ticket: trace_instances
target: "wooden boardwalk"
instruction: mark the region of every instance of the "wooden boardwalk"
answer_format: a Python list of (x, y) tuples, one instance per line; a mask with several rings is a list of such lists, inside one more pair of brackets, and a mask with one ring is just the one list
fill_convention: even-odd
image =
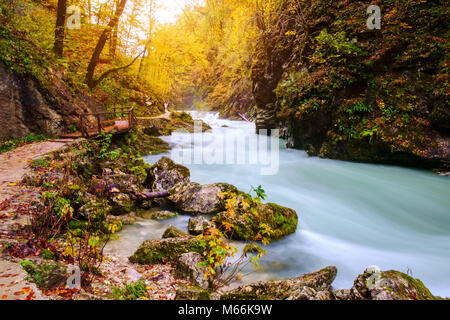
[(59, 135), (63, 139), (68, 139), (87, 138), (94, 137), (103, 133), (109, 133), (113, 132), (120, 133), (125, 133), (134, 128), (137, 124), (137, 119), (134, 113), (134, 109), (133, 108), (127, 111), (122, 110), (118, 111), (89, 114), (84, 114), (80, 115), (80, 119), (78, 127), (79, 131), (74, 133)]

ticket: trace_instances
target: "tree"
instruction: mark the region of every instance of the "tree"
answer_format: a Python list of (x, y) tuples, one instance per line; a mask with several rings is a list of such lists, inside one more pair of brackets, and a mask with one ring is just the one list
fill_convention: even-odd
[(149, 55), (151, 47), (151, 43), (153, 34), (153, 27), (155, 22), (154, 13), (155, 9), (154, 0), (150, 0), (149, 19), (149, 29), (147, 39), (144, 50), (144, 53), (140, 61), (138, 72), (138, 78), (139, 78), (142, 72), (144, 64), (144, 59)]
[(89, 24), (92, 24), (92, 4), (91, 0), (88, 0), (88, 18)]
[(120, 0), (115, 13), (111, 18), (107, 26), (104, 30), (99, 39), (95, 48), (87, 69), (86, 78), (85, 82), (91, 90), (96, 87), (100, 82), (110, 74), (129, 67), (142, 55), (142, 53), (135, 58), (130, 64), (124, 66), (111, 69), (102, 74), (98, 79), (94, 79), (95, 70), (99, 60), (101, 54), (106, 43), (111, 34), (112, 29), (113, 31), (117, 26), (120, 18), (123, 12), (127, 2), (127, 0)]
[[(111, 58), (115, 58), (117, 46), (118, 38), (118, 27), (119, 21), (118, 21), (116, 26), (113, 28), (112, 32), (110, 50), (110, 54)], [(115, 10), (118, 10), (119, 0), (115, 0)]]
[(58, 0), (57, 13), (56, 25), (55, 30), (55, 36), (54, 51), (57, 56), (57, 57), (62, 58), (63, 54), (64, 41), (65, 31), (66, 16), (67, 6), (67, 0)]

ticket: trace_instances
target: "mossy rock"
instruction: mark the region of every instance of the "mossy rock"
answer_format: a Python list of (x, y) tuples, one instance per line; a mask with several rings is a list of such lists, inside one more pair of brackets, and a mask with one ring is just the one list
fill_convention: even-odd
[(141, 244), (134, 254), (129, 259), (130, 262), (145, 265), (159, 264), (165, 262), (175, 263), (180, 256), (184, 253), (193, 252), (202, 253), (203, 251), (197, 239), (192, 237), (181, 237), (177, 238), (157, 239), (148, 240)]
[(134, 213), (132, 213), (127, 215), (121, 216), (109, 216), (105, 219), (108, 221), (113, 222), (120, 222), (123, 226), (128, 225), (134, 225), (136, 222), (137, 221)]
[(170, 225), (165, 231), (162, 236), (163, 239), (173, 238), (177, 238), (181, 237), (188, 236), (188, 234), (180, 230), (172, 225)]
[(435, 297), (425, 285), (421, 281), (401, 272), (393, 270), (377, 272), (369, 267), (365, 272), (357, 277), (351, 290), (351, 299), (372, 300), (433, 300), (440, 299), (439, 297)]
[(43, 261), (38, 261), (34, 262), (30, 260), (25, 260), (20, 262), (23, 269), (27, 272), (28, 276), (28, 280), (35, 283), (41, 289), (46, 291), (53, 289), (57, 287), (65, 286), (67, 281), (67, 267), (61, 264), (55, 262)]
[(161, 221), (171, 219), (177, 216), (177, 214), (178, 213), (165, 210), (149, 210), (145, 211), (140, 211), (138, 212), (138, 216), (144, 219), (149, 219)]
[(110, 213), (113, 215), (118, 216), (122, 215), (127, 214), (133, 211), (134, 206), (133, 202), (128, 194), (119, 193), (112, 196), (109, 200), (111, 207)]
[(207, 300), (211, 300), (210, 296), (210, 292), (207, 290), (205, 290), (200, 287), (196, 286), (182, 285), (177, 290), (175, 300), (192, 300), (190, 301), (198, 300), (203, 301)]
[(337, 274), (337, 270), (336, 267), (331, 266), (318, 271), (295, 278), (285, 280), (271, 281), (262, 281), (257, 283), (245, 285), (229, 291), (223, 294), (220, 299), (223, 300), (278, 300), (303, 299), (314, 300), (319, 293), (322, 297), (324, 291), (326, 292), (331, 290), (331, 286)]
[(202, 131), (205, 132), (212, 129), (209, 125), (200, 120), (196, 120), (194, 121), (190, 114), (183, 112), (174, 112), (170, 114), (170, 118), (160, 118), (139, 120), (144, 128), (145, 133), (151, 136), (167, 136), (171, 135), (174, 131), (178, 130), (193, 133), (194, 131), (195, 121), (199, 121), (202, 123)]
[(298, 215), (294, 210), (271, 203), (266, 204), (253, 204), (251, 209), (244, 211), (237, 210), (232, 216), (225, 212), (220, 213), (214, 220), (217, 225), (220, 226), (224, 223), (231, 224), (231, 229), (226, 233), (229, 237), (235, 240), (246, 240), (251, 241), (256, 240), (261, 231), (261, 224), (266, 224), (270, 229), (272, 231), (270, 235), (264, 235), (271, 241), (281, 239), (288, 235), (296, 232), (298, 224)]

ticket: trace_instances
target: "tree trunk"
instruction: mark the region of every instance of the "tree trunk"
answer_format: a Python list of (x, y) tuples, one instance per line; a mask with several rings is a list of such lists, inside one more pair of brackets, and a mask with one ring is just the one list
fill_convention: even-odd
[(145, 46), (144, 53), (140, 61), (138, 73), (138, 77), (137, 78), (139, 79), (141, 75), (143, 67), (143, 63), (147, 53), (147, 46)]
[(151, 47), (151, 43), (153, 30), (153, 26), (154, 20), (153, 21), (154, 5), (154, 0), (150, 0), (149, 22), (149, 32), (143, 55), (140, 61), (139, 69), (138, 70), (138, 74), (137, 78), (139, 79), (141, 75), (144, 65), (144, 60), (150, 53)]
[(91, 0), (88, 0), (88, 18), (89, 24), (92, 24), (92, 4)]
[[(119, 21), (118, 21), (116, 26), (114, 27), (112, 31), (112, 35), (110, 41), (110, 56), (111, 58), (115, 58), (117, 46), (118, 38), (118, 27)], [(120, 0), (116, 0), (115, 3), (115, 10), (117, 10), (118, 9), (119, 1)]]
[(96, 86), (96, 82), (94, 79), (94, 75), (97, 64), (101, 54), (108, 39), (110, 35), (112, 30), (118, 25), (118, 22), (124, 10), (127, 0), (121, 0), (114, 15), (100, 37), (97, 44), (95, 48), (91, 59), (87, 69), (86, 79), (86, 83), (91, 89)]
[(63, 54), (64, 41), (65, 31), (66, 16), (67, 6), (67, 0), (58, 0), (57, 15), (55, 31), (55, 36), (54, 51), (57, 56), (57, 57), (62, 58)]

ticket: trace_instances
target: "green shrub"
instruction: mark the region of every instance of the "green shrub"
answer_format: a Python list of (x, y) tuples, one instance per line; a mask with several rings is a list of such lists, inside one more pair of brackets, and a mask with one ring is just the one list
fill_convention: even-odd
[(136, 300), (144, 298), (146, 298), (147, 291), (147, 287), (144, 281), (142, 280), (138, 280), (138, 281), (127, 284), (124, 288), (120, 288), (116, 287), (112, 288), (112, 291), (115, 299), (120, 300)]

